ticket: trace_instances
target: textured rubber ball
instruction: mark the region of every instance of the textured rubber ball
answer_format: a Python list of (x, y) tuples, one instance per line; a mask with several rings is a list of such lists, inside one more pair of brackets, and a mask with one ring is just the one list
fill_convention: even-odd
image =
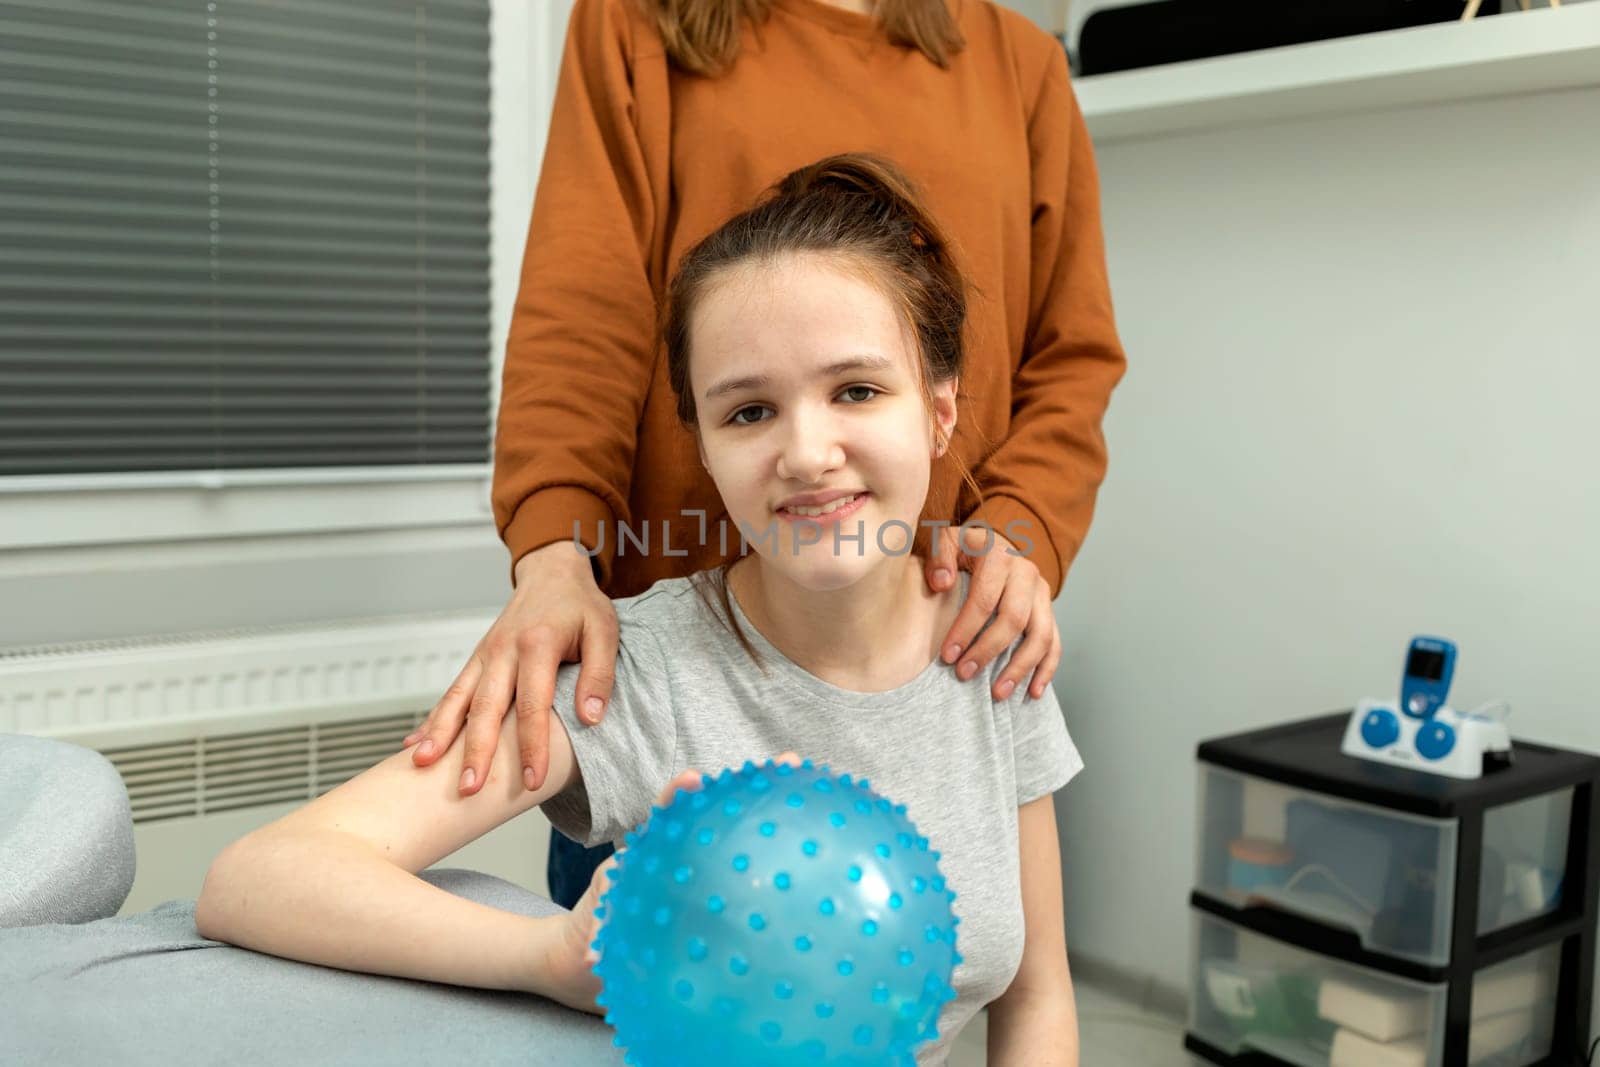
[(695, 1061), (773, 1065), (914, 1065), (917, 1046), (936, 1035), (939, 1012), (956, 995), (949, 981), (959, 957), (951, 893), (926, 891), (945, 884), (937, 859), (900, 806), (872, 792), (868, 782), (806, 762), (797, 767), (768, 763), (723, 771), (696, 793), (680, 792), (630, 837), (603, 898), (596, 971), (603, 984), (601, 1002), (629, 1065), (657, 1067), (681, 1062), (691, 1047)]

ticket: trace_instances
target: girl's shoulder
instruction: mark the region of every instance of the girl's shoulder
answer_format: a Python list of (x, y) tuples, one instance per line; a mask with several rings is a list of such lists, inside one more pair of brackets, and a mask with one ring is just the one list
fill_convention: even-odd
[(688, 578), (666, 578), (657, 581), (643, 591), (631, 596), (617, 598), (612, 601), (620, 621), (626, 620), (642, 625), (649, 625), (681, 615), (687, 602), (686, 598), (694, 595)]
[[(757, 674), (763, 674), (768, 650), (763, 639), (737, 620), (738, 610), (725, 605), (711, 571), (685, 577), (662, 579), (635, 596), (614, 601), (618, 622), (617, 677), (627, 674), (648, 679), (653, 690), (681, 690), (703, 700), (708, 688), (738, 689), (752, 685)], [(763, 648), (754, 652), (750, 643)]]
[(694, 637), (714, 620), (695, 576), (660, 579), (641, 593), (613, 601), (622, 640), (638, 643), (647, 636), (663, 649), (679, 649), (700, 644)]

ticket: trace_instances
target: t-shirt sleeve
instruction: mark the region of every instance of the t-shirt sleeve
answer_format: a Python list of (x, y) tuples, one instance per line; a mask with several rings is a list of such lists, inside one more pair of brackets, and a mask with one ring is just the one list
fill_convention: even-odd
[(665, 659), (654, 634), (643, 624), (619, 615), (619, 645), (612, 696), (601, 724), (589, 726), (576, 718), (574, 703), (579, 664), (564, 664), (558, 672), (554, 708), (568, 731), (581, 780), (545, 802), (541, 808), (556, 828), (586, 846), (618, 841), (647, 817), (658, 793), (676, 771), (677, 733)]
[(1045, 694), (1037, 700), (1029, 699), (1024, 684), (1019, 686), (1003, 704), (1010, 714), (1018, 806), (1055, 792), (1068, 783), (1083, 767), (1083, 761), (1067, 730), (1062, 709), (1052, 686), (1047, 686)]

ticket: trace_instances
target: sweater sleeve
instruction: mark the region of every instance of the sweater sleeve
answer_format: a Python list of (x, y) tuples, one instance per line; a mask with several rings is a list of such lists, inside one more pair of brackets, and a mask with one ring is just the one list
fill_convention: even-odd
[[(620, 0), (578, 0), (571, 15), (505, 356), (496, 433), (492, 501), (496, 524), (514, 563), (530, 550), (575, 536), (592, 551), (602, 522), (625, 521), (640, 416), (654, 367), (656, 304), (648, 264), (661, 229), (665, 195), (653, 138), (664, 138), (665, 119), (651, 110), (666, 107), (665, 86), (637, 84), (664, 75), (664, 64), (640, 61), (632, 39), (639, 29)], [(613, 532), (595, 560), (602, 587), (609, 581), (616, 540)]]
[(1031, 178), (1031, 263), (1027, 328), (1021, 362), (1013, 380), (1011, 421), (1007, 437), (975, 473), (986, 499), (970, 516), (1009, 536), (1035, 562), (1057, 596), (1070, 565), (1086, 535), (1106, 468), (1106, 450), (1101, 424), (1112, 391), (1125, 370), (1125, 359), (1114, 324), (1100, 219), (1098, 180), (1089, 133), (1070, 85), (1064, 51), (1052, 40), (1029, 126)]

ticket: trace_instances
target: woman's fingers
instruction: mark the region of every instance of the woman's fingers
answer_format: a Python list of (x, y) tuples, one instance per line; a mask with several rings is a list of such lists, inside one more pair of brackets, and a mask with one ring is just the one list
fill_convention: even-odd
[(449, 749), (460, 730), (473, 694), (483, 670), (482, 646), (472, 656), (421, 725), (403, 743), (403, 748), (416, 742), (417, 746), (412, 755), (414, 766), (427, 766)]
[(553, 644), (530, 635), (519, 647), (517, 671), (516, 701), (517, 733), (524, 788), (533, 791), (542, 786), (548, 773), (550, 717), (560, 657)]
[(405, 744), (420, 742), (412, 756), (416, 766), (426, 766), (448, 750), (462, 732), (466, 734), (460, 792), (471, 796), (484, 785), (507, 711), (515, 705), (519, 754), (525, 788), (540, 789), (548, 774), (550, 718), (559, 666), (563, 661), (582, 658), (580, 707), (590, 696), (605, 702), (610, 697), (618, 640), (614, 607), (596, 585), (593, 568), (570, 542), (557, 542), (524, 555), (515, 566), (516, 586), (511, 599), (476, 650), (473, 657), (418, 731), (408, 735)]
[(963, 679), (971, 678), (983, 664), (969, 655), (969, 648), (978, 632), (996, 611), (1007, 583), (1007, 572), (1019, 562), (1018, 558), (1008, 556), (1000, 549), (976, 558), (966, 599), (942, 644), (941, 656), (946, 663), (959, 663), (956, 674)]
[(932, 591), (943, 592), (951, 588), (955, 582), (958, 565), (957, 532), (948, 527), (940, 527), (930, 542), (930, 556), (925, 562), (925, 580)]
[(1051, 648), (1035, 672), (1029, 687), (1030, 698), (1038, 699), (1043, 696), (1046, 688), (1052, 681), (1060, 660), (1062, 651), (1062, 644), (1057, 627), (1052, 640)]
[(488, 664), (470, 703), (464, 730), (465, 748), (462, 774), (459, 785), (460, 794), (467, 796), (475, 795), (485, 782), (504, 717), (511, 705), (515, 688), (516, 659), (501, 649), (492, 648)]
[(1045, 662), (1053, 648), (1059, 649), (1059, 641), (1048, 584), (1041, 577), (1035, 584), (1031, 614), (1026, 624), (1025, 637), (1012, 653), (1004, 669), (996, 681), (991, 693), (998, 700), (1006, 700), (1024, 679), (1032, 675), (1029, 690), (1030, 696), (1036, 697), (1042, 694), (1043, 686), (1048, 684), (1053, 670), (1053, 663), (1046, 669)]
[(995, 609), (993, 621), (962, 656), (957, 677), (969, 681), (1022, 636), (1029, 625), (1033, 612), (1035, 584), (1039, 579), (1035, 568), (1024, 561), (1021, 565), (1013, 563)]
[(522, 762), (522, 786), (529, 792), (540, 788), (550, 771), (550, 703), (535, 695), (542, 688), (550, 688), (549, 683), (540, 683), (541, 667), (534, 665), (533, 657), (525, 656), (517, 665), (517, 751)]
[(575, 691), (576, 711), (581, 720), (590, 725), (598, 724), (603, 717), (613, 688), (615, 663), (618, 650), (618, 624), (614, 608), (610, 601), (604, 601), (604, 610), (591, 611), (585, 617), (580, 643), (580, 672)]

